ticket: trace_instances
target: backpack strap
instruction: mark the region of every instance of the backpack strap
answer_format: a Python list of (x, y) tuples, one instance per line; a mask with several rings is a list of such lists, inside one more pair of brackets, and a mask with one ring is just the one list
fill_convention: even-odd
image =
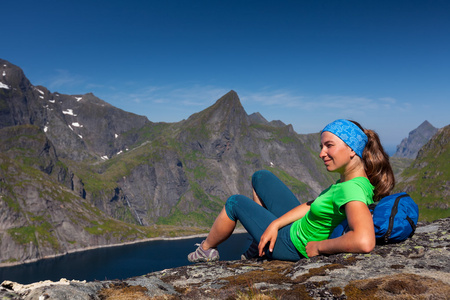
[(412, 230), (411, 235), (410, 233), (409, 238), (411, 238), (414, 234), (416, 229), (416, 225), (412, 219), (408, 216), (406, 216), (406, 220), (410, 223)]

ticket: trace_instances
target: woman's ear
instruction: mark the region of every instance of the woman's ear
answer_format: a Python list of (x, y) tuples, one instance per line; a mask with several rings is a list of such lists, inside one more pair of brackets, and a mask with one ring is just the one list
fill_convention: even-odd
[(350, 156), (352, 160), (356, 155), (356, 154), (354, 150), (350, 148), (351, 150)]

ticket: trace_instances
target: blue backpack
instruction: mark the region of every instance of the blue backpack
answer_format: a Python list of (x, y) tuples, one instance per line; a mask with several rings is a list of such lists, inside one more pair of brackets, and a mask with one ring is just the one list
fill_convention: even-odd
[[(379, 201), (369, 206), (372, 213), (377, 244), (397, 243), (405, 240), (414, 234), (418, 220), (419, 210), (417, 205), (407, 193), (397, 193), (383, 198)], [(337, 226), (329, 237), (330, 239), (338, 237), (344, 234), (348, 231), (348, 223), (346, 218), (344, 221)]]

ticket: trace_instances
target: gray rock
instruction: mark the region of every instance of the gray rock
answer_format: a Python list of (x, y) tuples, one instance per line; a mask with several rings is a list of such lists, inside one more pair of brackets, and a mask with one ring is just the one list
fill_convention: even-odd
[(399, 157), (415, 159), (419, 151), (430, 139), (438, 130), (438, 128), (436, 128), (427, 121), (424, 121), (420, 126), (409, 133), (408, 138), (403, 139), (397, 147), (396, 154), (395, 152), (394, 157)]
[(415, 235), (403, 243), (378, 246), (369, 254), (340, 254), (316, 257), (293, 262), (259, 260), (237, 261), (222, 261), (214, 263), (203, 263), (164, 270), (120, 281), (85, 282), (61, 280), (60, 282), (43, 282), (30, 285), (22, 285), (6, 281), (1, 284), (0, 297), (7, 299), (110, 299), (115, 297), (123, 299), (216, 299), (255, 298), (260, 295), (262, 299), (396, 299), (449, 299), (450, 289), (450, 217), (428, 224), (419, 223)]

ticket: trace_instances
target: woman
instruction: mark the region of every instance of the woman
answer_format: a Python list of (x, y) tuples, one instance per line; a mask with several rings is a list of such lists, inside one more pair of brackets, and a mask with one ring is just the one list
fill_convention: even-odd
[[(363, 129), (357, 122), (340, 119), (328, 124), (321, 133), (321, 151), (319, 155), (329, 172), (336, 172), (340, 174), (340, 179), (324, 191), (313, 201), (301, 204), (288, 188), (276, 177), (268, 171), (258, 171), (252, 177), (253, 199), (240, 195), (231, 196), (215, 221), (207, 237), (196, 250), (187, 256), (190, 262), (213, 261), (220, 259), (216, 247), (231, 235), (238, 219), (255, 240), (242, 258), (249, 258), (266, 255), (270, 259), (288, 260), (293, 261), (306, 257), (344, 252), (365, 253), (372, 251), (375, 246), (375, 237), (373, 223), (368, 205), (389, 194), (393, 188), (395, 183), (388, 156), (385, 152), (376, 133), (371, 130)], [(350, 230), (344, 235), (334, 239), (328, 239), (334, 228), (347, 217)]]

